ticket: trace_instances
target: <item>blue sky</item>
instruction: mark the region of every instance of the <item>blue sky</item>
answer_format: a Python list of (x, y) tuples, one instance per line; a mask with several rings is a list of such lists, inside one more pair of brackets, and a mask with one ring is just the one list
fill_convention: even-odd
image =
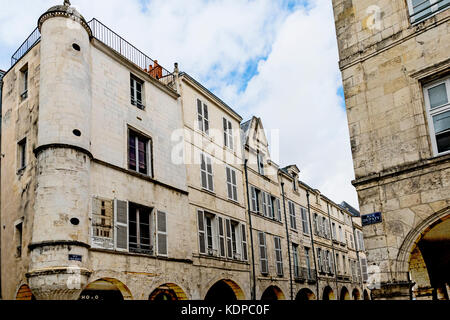
[[(128, 0), (125, 7), (122, 0), (72, 0), (72, 4), (89, 20), (94, 16), (171, 71), (174, 62), (178, 62), (181, 70), (189, 73), (244, 117), (244, 121), (253, 115), (261, 117), (266, 130), (280, 130), (279, 155), (271, 155), (279, 160), (279, 166), (297, 164), (301, 171), (300, 178), (323, 192), (336, 202), (346, 201), (357, 207), (356, 193), (350, 182), (354, 177), (340, 73), (338, 67), (338, 56), (331, 0), (189, 0)], [(62, 0), (26, 0), (18, 1), (0, 0), (0, 69), (9, 69), (11, 56), (36, 26), (37, 18), (50, 6), (62, 3)]]

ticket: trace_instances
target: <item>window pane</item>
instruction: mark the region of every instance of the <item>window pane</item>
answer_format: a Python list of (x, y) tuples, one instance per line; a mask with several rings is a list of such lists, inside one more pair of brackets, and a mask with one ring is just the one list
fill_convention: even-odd
[(136, 152), (135, 141), (136, 137), (132, 134), (130, 132), (129, 141), (129, 169), (134, 170), (136, 170)]
[(448, 111), (443, 113), (442, 113), (433, 117), (433, 121), (434, 125), (435, 133), (438, 134), (450, 129), (450, 111)]
[(437, 144), (438, 151), (439, 153), (449, 151), (450, 149), (450, 131), (436, 136)]
[(428, 91), (430, 102), (430, 107), (433, 108), (441, 106), (447, 103), (448, 103), (448, 99), (446, 89), (445, 83), (443, 83), (439, 85), (432, 88), (428, 89)]

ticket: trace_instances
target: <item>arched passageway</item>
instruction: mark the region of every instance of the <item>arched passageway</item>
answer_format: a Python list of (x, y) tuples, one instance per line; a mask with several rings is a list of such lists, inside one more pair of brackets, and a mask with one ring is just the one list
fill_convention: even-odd
[(326, 301), (331, 300), (335, 300), (335, 296), (333, 290), (331, 289), (332, 288), (328, 286), (324, 288), (323, 293), (323, 297), (322, 299)]
[(309, 289), (308, 288), (304, 288), (300, 290), (299, 291), (296, 296), (296, 300), (301, 301), (316, 300), (315, 294)]
[(353, 301), (354, 300), (360, 300), (361, 298), (359, 290), (356, 287), (352, 292)]
[(16, 296), (16, 300), (23, 301), (32, 301), (36, 300), (31, 290), (28, 285), (24, 284), (22, 285), (21, 285), (17, 292)]
[(228, 301), (245, 300), (244, 294), (242, 290), (234, 281), (230, 280), (220, 280), (213, 285), (208, 291), (205, 297), (205, 301), (210, 301), (219, 302)]
[(346, 287), (342, 287), (341, 291), (340, 292), (340, 300), (351, 300), (349, 292), (347, 288)]
[(267, 301), (283, 300), (286, 298), (285, 297), (283, 293), (279, 287), (275, 286), (269, 286), (263, 293), (260, 300)]
[(168, 301), (187, 300), (187, 297), (185, 293), (178, 285), (171, 283), (167, 283), (162, 285), (157, 288), (150, 294), (149, 299), (149, 300), (156, 301)]
[(414, 299), (421, 300), (449, 300), (448, 289), (450, 285), (450, 278), (448, 270), (450, 270), (450, 216), (447, 211), (447, 215), (442, 217), (424, 229), (417, 238), (411, 248), (408, 263), (408, 268), (410, 280), (415, 284), (412, 290), (412, 295)]
[(367, 290), (364, 290), (363, 294), (364, 296), (364, 300), (370, 300), (370, 298), (369, 294)]
[(111, 301), (132, 300), (132, 296), (130, 291), (125, 284), (116, 279), (110, 278), (102, 278), (88, 284), (88, 286), (82, 291), (80, 295), (79, 300), (88, 300), (107, 301)]

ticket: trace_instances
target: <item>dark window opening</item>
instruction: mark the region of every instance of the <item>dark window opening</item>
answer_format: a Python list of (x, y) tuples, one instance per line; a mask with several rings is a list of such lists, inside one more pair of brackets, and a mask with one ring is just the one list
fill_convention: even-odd
[(130, 130), (129, 132), (128, 153), (128, 159), (129, 169), (143, 174), (150, 175), (151, 171), (149, 167), (150, 155), (149, 149), (151, 148), (150, 139), (140, 135)]
[(130, 252), (146, 254), (153, 254), (153, 248), (151, 234), (151, 215), (152, 209), (130, 203), (129, 208), (129, 250)]
[(134, 105), (140, 109), (145, 109), (145, 107), (143, 104), (143, 88), (144, 82), (136, 77), (132, 75), (130, 77), (130, 84), (131, 100), (131, 104)]

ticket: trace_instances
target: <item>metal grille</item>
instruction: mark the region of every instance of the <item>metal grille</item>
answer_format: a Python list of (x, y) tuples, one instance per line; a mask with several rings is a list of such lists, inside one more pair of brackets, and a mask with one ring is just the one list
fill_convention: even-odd
[[(92, 31), (93, 37), (121, 55), (122, 56), (129, 61), (133, 63), (143, 70), (147, 71), (150, 75), (171, 88), (175, 90), (174, 82), (174, 78), (173, 74), (158, 64), (157, 61), (150, 58), (106, 26), (95, 18), (93, 18), (88, 24)], [(37, 27), (29, 36), (19, 48), (11, 57), (11, 66), (15, 65), (34, 45), (40, 41), (41, 35)]]

